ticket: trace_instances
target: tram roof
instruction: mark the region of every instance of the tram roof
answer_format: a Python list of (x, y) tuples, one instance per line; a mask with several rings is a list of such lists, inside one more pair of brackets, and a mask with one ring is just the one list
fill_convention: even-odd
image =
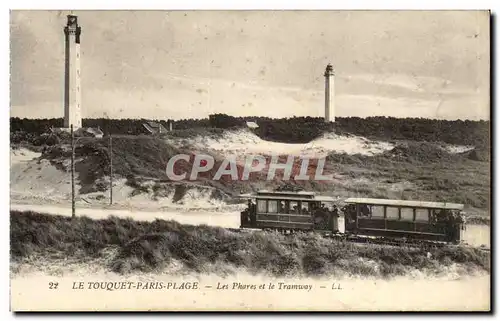
[(428, 208), (440, 209), (461, 210), (465, 207), (463, 204), (452, 203), (446, 202), (439, 202), (417, 201), (385, 199), (360, 198), (349, 198), (344, 201), (346, 203), (362, 204), (373, 205), (381, 205), (409, 207)]
[(281, 200), (311, 201), (332, 202), (336, 201), (336, 199), (332, 197), (328, 196), (317, 195), (313, 192), (308, 192), (300, 191), (296, 192), (290, 191), (273, 191), (261, 190), (256, 193), (242, 194), (238, 196), (241, 198), (253, 198), (258, 199)]

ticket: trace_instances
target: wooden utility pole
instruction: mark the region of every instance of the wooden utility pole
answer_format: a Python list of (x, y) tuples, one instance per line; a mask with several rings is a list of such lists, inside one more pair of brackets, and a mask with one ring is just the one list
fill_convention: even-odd
[(73, 126), (71, 123), (71, 183), (72, 203), (72, 218), (75, 218), (75, 189), (74, 174), (75, 170), (74, 163), (75, 154), (74, 143), (74, 135)]
[(110, 165), (110, 205), (114, 204), (113, 203), (113, 160), (112, 162), (113, 158), (112, 139), (112, 136), (110, 131), (109, 136), (109, 147)]

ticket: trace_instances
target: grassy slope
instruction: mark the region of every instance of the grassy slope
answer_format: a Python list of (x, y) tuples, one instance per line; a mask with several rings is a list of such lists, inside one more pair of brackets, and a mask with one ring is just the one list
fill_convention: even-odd
[[(331, 183), (307, 181), (293, 183), (301, 185), (306, 189), (333, 193), (339, 197), (358, 196), (390, 198), (417, 199), (435, 201), (446, 201), (463, 203), (469, 206), (473, 214), (489, 216), (490, 192), (490, 161), (478, 161), (474, 151), (458, 155), (449, 154), (437, 147), (434, 143), (396, 141), (398, 146), (395, 150), (376, 156), (330, 154), (325, 171), (342, 175), (338, 182)], [(167, 180), (165, 168), (169, 158), (178, 153), (194, 153), (189, 147), (188, 139), (198, 135), (218, 136), (222, 134), (222, 130), (214, 129), (194, 129), (174, 132), (176, 136), (163, 139), (146, 136), (118, 136), (113, 139), (113, 162), (115, 175), (128, 178), (128, 184), (140, 191), (140, 180), (145, 179)], [(84, 139), (80, 142), (76, 150), (77, 157), (84, 160), (76, 162), (76, 170), (82, 183), (82, 193), (106, 189), (107, 185), (98, 181), (109, 173), (109, 155), (107, 139), (101, 140)], [(225, 180), (213, 181), (204, 179), (197, 182), (215, 187), (229, 194), (249, 191), (264, 188), (273, 188), (281, 185), (280, 181), (266, 181), (259, 179), (247, 182)], [(50, 148), (43, 156), (58, 164), (69, 157), (69, 150), (63, 151), (60, 144)], [(167, 142), (172, 139), (184, 141), (185, 151), (179, 150)], [(212, 176), (218, 168), (217, 163), (213, 171)]]
[[(275, 275), (338, 275), (346, 273), (359, 276), (387, 276), (403, 275), (413, 268), (424, 270), (431, 274), (441, 272), (454, 263), (460, 264), (462, 273), (466, 274), (476, 270), (490, 271), (489, 254), (472, 248), (447, 248), (430, 250), (431, 256), (425, 250), (368, 245), (360, 245), (323, 238), (315, 234), (299, 234), (288, 236), (265, 232), (238, 233), (215, 227), (182, 225), (173, 221), (157, 220), (153, 222), (144, 222), (114, 218), (97, 220), (81, 217), (74, 219), (29, 212), (12, 212), (10, 216), (11, 259), (15, 262), (33, 262), (33, 258), (54, 259), (83, 262), (93, 259), (102, 259), (104, 267), (119, 273), (139, 271), (154, 271), (166, 267), (172, 259), (182, 262), (186, 269), (203, 273), (210, 265), (233, 266), (246, 269), (251, 272), (263, 272)], [(110, 248), (117, 249), (117, 255), (109, 258)]]
[[(458, 155), (450, 154), (429, 143), (406, 142), (393, 150), (373, 157), (331, 154), (328, 161), (335, 170), (353, 181), (343, 188), (352, 193), (358, 193), (362, 196), (399, 198), (406, 199), (422, 199), (434, 201), (443, 201), (463, 203), (471, 207), (482, 210), (485, 214), (489, 208), (490, 198), (490, 163), (470, 159), (471, 152)], [(399, 183), (405, 183), (396, 190), (392, 187)]]

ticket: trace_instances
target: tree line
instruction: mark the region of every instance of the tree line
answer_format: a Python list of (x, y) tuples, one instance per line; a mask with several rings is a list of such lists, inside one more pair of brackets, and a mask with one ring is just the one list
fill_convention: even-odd
[[(173, 125), (173, 130), (186, 130), (196, 128), (216, 128), (223, 129), (247, 127), (246, 121), (252, 121), (258, 124), (258, 128), (252, 130), (260, 137), (267, 140), (291, 143), (306, 143), (318, 137), (326, 132), (334, 132), (338, 134), (353, 134), (375, 139), (394, 140), (439, 141), (451, 144), (472, 145), (489, 149), (490, 143), (490, 121), (450, 120), (443, 120), (416, 118), (371, 117), (366, 118), (352, 117), (337, 117), (335, 123), (326, 123), (321, 117), (295, 117), (278, 119), (266, 117), (235, 117), (224, 114), (212, 114), (208, 118), (198, 119), (183, 119), (175, 121)], [(83, 119), (83, 127), (99, 127), (106, 134), (134, 135), (149, 134), (143, 126), (144, 122), (153, 121), (160, 123), (167, 129), (169, 124), (166, 120), (144, 119), (115, 119), (100, 118), (96, 119)], [(22, 136), (35, 136), (50, 132), (51, 127), (63, 127), (63, 118), (45, 119), (10, 118), (10, 124), (11, 139), (14, 136), (22, 140)]]

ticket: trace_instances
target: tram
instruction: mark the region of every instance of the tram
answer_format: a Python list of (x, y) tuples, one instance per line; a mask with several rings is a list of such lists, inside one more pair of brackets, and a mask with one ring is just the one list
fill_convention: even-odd
[[(241, 214), (241, 228), (273, 229), (280, 231), (294, 231), (298, 230), (328, 232), (333, 235), (375, 237), (389, 239), (436, 241), (456, 244), (462, 241), (465, 228), (465, 221), (463, 213), (464, 205), (452, 203), (366, 198), (349, 198), (342, 201), (329, 196), (322, 196), (312, 192), (298, 191), (268, 191), (264, 190), (253, 194), (240, 195), (248, 200), (248, 206)], [(343, 232), (339, 227), (339, 217), (343, 217)], [(345, 203), (343, 207), (339, 208), (339, 203)]]

